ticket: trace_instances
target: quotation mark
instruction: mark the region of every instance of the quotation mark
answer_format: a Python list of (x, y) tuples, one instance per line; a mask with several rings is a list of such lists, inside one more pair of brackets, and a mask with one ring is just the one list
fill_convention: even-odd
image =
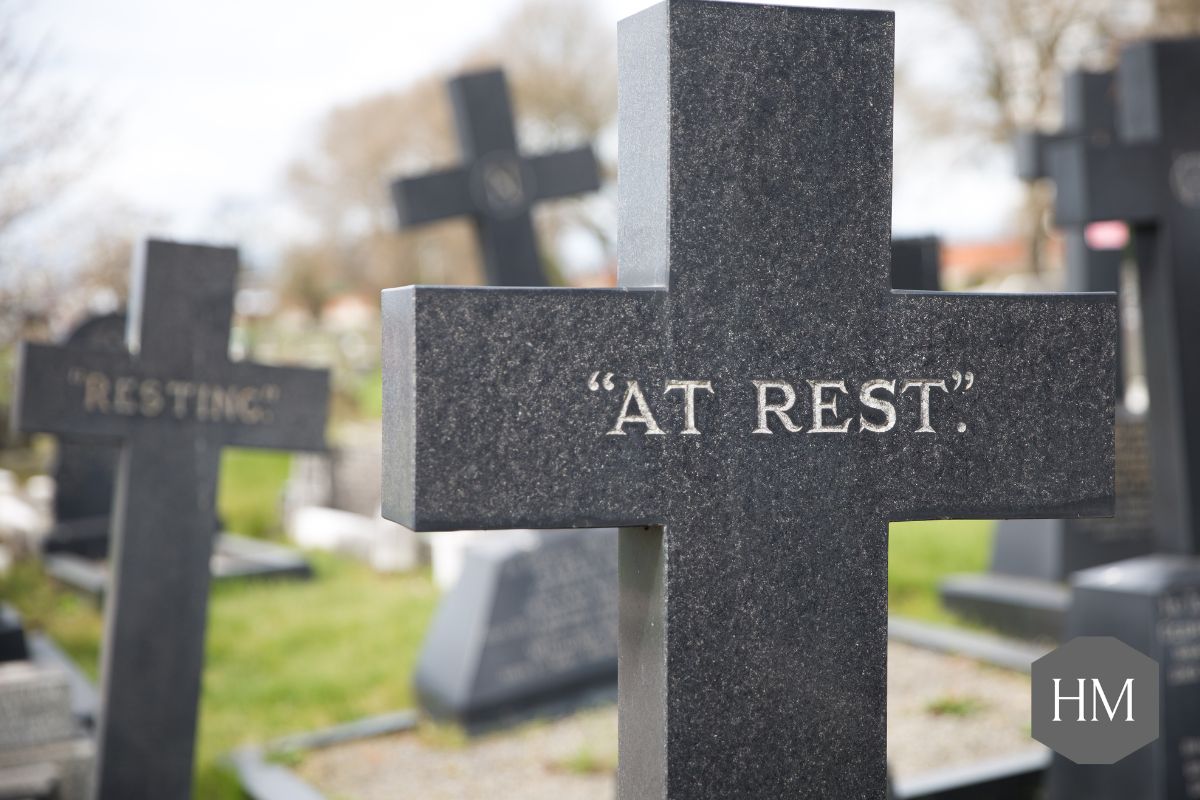
[(598, 381), (600, 374), (599, 370), (592, 374), (588, 382), (588, 388), (592, 391), (598, 391), (602, 386), (607, 391), (611, 391), (615, 388), (612, 379), (614, 375), (610, 372), (605, 374), (602, 382)]

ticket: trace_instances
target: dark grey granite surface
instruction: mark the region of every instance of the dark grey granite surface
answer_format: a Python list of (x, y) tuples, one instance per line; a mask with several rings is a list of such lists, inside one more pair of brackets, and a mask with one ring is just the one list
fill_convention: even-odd
[(886, 600), (887, 522), (904, 519), (1102, 515), (1112, 511), (1115, 304), (1112, 296), (986, 296), (891, 291), (889, 271), (893, 26), (892, 15), (671, 0), (623, 22), (621, 30), (621, 289), (588, 291), (410, 288), (384, 293), (385, 514), (417, 530), (620, 525), (620, 789), (628, 798), (882, 798), (885, 791)]
[(488, 284), (502, 286), (546, 286), (530, 211), (537, 202), (594, 191), (599, 187), (599, 170), (591, 146), (526, 158), (519, 152), (507, 82), (501, 70), (490, 70), (458, 76), (448, 84), (464, 166), (395, 181), (391, 189), (401, 226), (406, 228), (457, 216), (469, 215), (475, 221)]
[(222, 445), (294, 449), (323, 449), (328, 403), (327, 372), (231, 362), (227, 353), (237, 270), (236, 250), (150, 241), (134, 267), (127, 353), (27, 344), (20, 350), (14, 408), (15, 428), (118, 443), (121, 450), (113, 507), (111, 573), (102, 668), (102, 709), (98, 729), (98, 796), (102, 799), (189, 796), (215, 516), (214, 500)]
[(617, 530), (543, 532), (535, 546), (514, 542), (476, 545), (465, 554), (462, 577), (443, 599), (426, 635), (413, 681), (422, 709), (438, 718), (452, 718), (475, 728), (548, 713), (560, 713), (603, 698), (615, 699), (617, 670)]

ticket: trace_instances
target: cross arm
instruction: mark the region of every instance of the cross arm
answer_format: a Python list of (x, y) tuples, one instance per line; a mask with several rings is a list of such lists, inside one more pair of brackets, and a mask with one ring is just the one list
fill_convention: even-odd
[(1025, 181), (1033, 181), (1045, 178), (1048, 174), (1046, 162), (1046, 156), (1048, 149), (1058, 142), (1063, 141), (1065, 137), (1055, 134), (1048, 134), (1038, 131), (1022, 131), (1017, 134), (1014, 142), (1016, 154), (1017, 170), (1018, 177)]
[(606, 432), (601, 411), (624, 386), (619, 377), (647, 374), (662, 360), (660, 321), (666, 293), (658, 291), (407, 287), (383, 293), (384, 459), (383, 511), (387, 517), (416, 530), (531, 527), (538, 528), (641, 524), (655, 521), (660, 461), (666, 437), (647, 436), (620, 446)]
[(225, 413), (224, 443), (233, 446), (304, 451), (322, 451), (326, 449), (325, 433), (329, 412), (330, 376), (327, 370), (287, 367), (266, 366), (246, 363), (231, 363), (225, 383), (226, 391), (223, 408), (213, 401), (214, 411)]
[(186, 427), (211, 440), (233, 446), (305, 450), (324, 450), (324, 432), (328, 411), (329, 380), (327, 371), (226, 362), (201, 377), (159, 371), (122, 353), (26, 343), (19, 351), (13, 410), (14, 427), (23, 430), (101, 439), (125, 439), (138, 429), (150, 426)]
[(1118, 220), (1137, 222), (1155, 219), (1159, 212), (1155, 176), (1160, 171), (1157, 165), (1158, 156), (1153, 145), (1096, 144), (1085, 139), (1073, 139), (1052, 143), (1047, 153), (1047, 170), (1056, 187), (1055, 212), (1058, 223), (1065, 226), (1077, 226), (1099, 221)]
[(932, 379), (945, 379), (945, 389), (933, 388), (929, 403), (936, 433), (907, 437), (909, 449), (880, 460), (876, 468), (883, 486), (895, 489), (887, 504), (893, 511), (892, 520), (940, 518), (1061, 518), (1113, 515), (1115, 356), (1118, 322), (1114, 293), (1094, 294), (1010, 295), (896, 294), (890, 340), (903, 344), (891, 362), (901, 373), (929, 372)]
[(594, 191), (598, 189), (600, 184), (598, 165), (593, 151), (590, 146), (530, 158), (528, 163), (534, 177), (537, 199), (544, 200), (557, 198)]
[(17, 351), (12, 409), (12, 425), (16, 430), (103, 439), (116, 439), (127, 435), (129, 418), (113, 414), (96, 413), (97, 409), (112, 408), (112, 384), (110, 378), (127, 369), (130, 363), (129, 355), (96, 350), (21, 342)]
[(467, 169), (455, 168), (394, 181), (391, 188), (393, 200), (401, 228), (407, 228), (474, 212), (475, 205), (472, 199)]

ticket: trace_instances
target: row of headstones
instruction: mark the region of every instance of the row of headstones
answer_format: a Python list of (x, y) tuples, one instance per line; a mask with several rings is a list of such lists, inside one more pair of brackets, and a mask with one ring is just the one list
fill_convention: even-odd
[[(185, 797), (190, 789), (209, 576), (278, 574), (301, 568), (275, 562), (268, 544), (237, 544), (237, 557), (255, 559), (253, 568), (229, 569), (235, 537), (218, 538), (214, 504), (220, 449), (225, 445), (323, 451), (328, 404), (328, 374), (321, 371), (263, 367), (227, 358), (237, 267), (235, 250), (150, 241), (135, 265), (129, 316), (110, 316), (85, 323), (61, 346), (23, 345), (19, 359), (13, 416), (19, 430), (55, 433), (59, 439), (57, 526), (46, 543), (52, 573), (97, 597), (107, 593), (96, 784), (98, 798)], [(529, 210), (532, 202), (595, 188), (599, 178), (591, 148), (529, 159), (518, 157), (504, 76), (496, 70), (455, 80), (450, 86), (468, 167), (395, 184), (402, 223), (415, 224), (455, 212), (474, 215), (489, 279), (505, 285), (547, 285), (538, 261)]]

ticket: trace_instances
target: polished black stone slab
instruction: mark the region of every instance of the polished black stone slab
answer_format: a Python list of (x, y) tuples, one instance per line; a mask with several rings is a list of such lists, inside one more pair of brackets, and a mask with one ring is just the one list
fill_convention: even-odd
[(603, 290), (405, 288), (384, 293), (384, 508), (387, 516), (417, 530), (619, 525), (620, 792), (638, 798), (884, 797), (888, 521), (904, 519), (1104, 515), (1112, 512), (1115, 304), (1112, 295), (996, 296), (891, 291), (889, 266), (893, 20), (889, 14), (670, 0), (621, 24), (621, 289)]
[(501, 286), (547, 286), (530, 211), (539, 202), (598, 190), (599, 170), (591, 146), (530, 157), (519, 153), (507, 81), (502, 70), (491, 70), (458, 76), (447, 83), (464, 164), (459, 167), (395, 181), (392, 186), (392, 194), (402, 229), (457, 216), (470, 216), (475, 222), (488, 285)]
[(151, 240), (135, 264), (125, 353), (79, 347), (24, 344), (19, 353), (13, 415), (17, 429), (110, 443), (121, 447), (113, 504), (111, 571), (102, 668), (102, 709), (98, 729), (98, 797), (104, 800), (134, 797), (189, 797), (215, 517), (215, 497), (221, 447), (228, 446), (323, 450), (328, 404), (327, 372), (229, 361), (228, 347), (238, 264), (236, 250)]

